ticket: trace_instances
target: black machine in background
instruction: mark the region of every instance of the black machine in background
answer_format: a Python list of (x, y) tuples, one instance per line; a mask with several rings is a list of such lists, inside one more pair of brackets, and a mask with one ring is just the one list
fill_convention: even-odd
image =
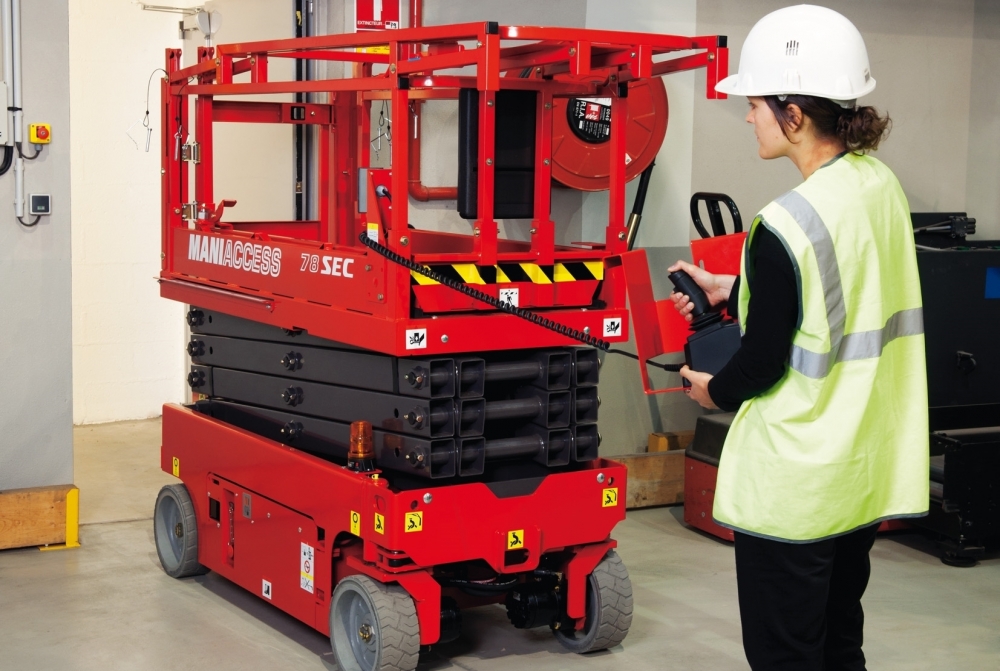
[(1000, 241), (969, 241), (965, 237), (975, 232), (976, 221), (963, 213), (913, 213), (913, 221), (924, 308), (931, 439), (931, 512), (927, 517), (914, 520), (914, 524), (938, 534), (943, 540), (942, 561), (950, 565), (971, 566), (984, 552), (987, 543), (1000, 537)]

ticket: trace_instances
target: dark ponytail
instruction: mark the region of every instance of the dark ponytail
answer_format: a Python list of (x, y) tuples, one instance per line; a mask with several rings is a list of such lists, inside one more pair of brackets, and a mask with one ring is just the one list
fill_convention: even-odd
[(786, 138), (790, 128), (794, 130), (792, 117), (788, 110), (788, 106), (794, 104), (798, 106), (803, 114), (811, 119), (817, 135), (822, 138), (838, 138), (850, 152), (863, 153), (876, 150), (882, 140), (887, 137), (891, 129), (892, 122), (888, 114), (882, 116), (875, 107), (865, 106), (846, 109), (830, 99), (811, 96), (789, 95), (782, 100), (777, 96), (765, 96), (765, 100), (775, 116)]

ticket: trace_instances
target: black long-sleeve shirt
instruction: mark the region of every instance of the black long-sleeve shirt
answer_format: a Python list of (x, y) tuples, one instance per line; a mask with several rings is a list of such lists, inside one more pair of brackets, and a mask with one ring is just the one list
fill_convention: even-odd
[[(793, 264), (788, 252), (777, 235), (760, 224), (751, 240), (747, 273), (751, 294), (740, 348), (723, 369), (711, 379), (708, 385), (708, 392), (715, 404), (722, 410), (736, 411), (744, 401), (766, 392), (785, 375), (793, 337), (798, 324), (800, 310), (797, 281)], [(735, 316), (741, 277), (736, 278), (729, 300), (729, 314)]]

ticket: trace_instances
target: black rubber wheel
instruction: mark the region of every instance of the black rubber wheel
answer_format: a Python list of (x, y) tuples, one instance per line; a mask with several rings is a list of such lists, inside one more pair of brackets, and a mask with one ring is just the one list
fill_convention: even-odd
[(575, 631), (560, 629), (554, 631), (557, 640), (570, 651), (581, 654), (603, 650), (619, 644), (626, 638), (632, 621), (633, 607), (632, 586), (626, 567), (616, 552), (611, 549), (589, 577), (586, 599), (586, 623), (583, 630)]
[(161, 565), (167, 574), (175, 578), (182, 578), (206, 573), (208, 569), (198, 563), (198, 548), (197, 525), (193, 503), (184, 484), (165, 485), (159, 492), (154, 509), (154, 535), (157, 552)]
[(420, 646), (419, 625), (413, 600), (401, 587), (384, 585), (364, 575), (353, 575), (341, 580), (334, 591), (330, 609), (330, 638), (335, 657), (341, 671), (413, 671), (417, 666)]
[(979, 563), (976, 557), (955, 553), (944, 552), (940, 558), (942, 563), (948, 566), (962, 568), (969, 568), (974, 567)]

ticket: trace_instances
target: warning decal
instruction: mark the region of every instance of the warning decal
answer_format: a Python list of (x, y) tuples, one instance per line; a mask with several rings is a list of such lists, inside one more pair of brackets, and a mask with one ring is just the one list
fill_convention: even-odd
[(300, 572), (300, 588), (310, 593), (314, 593), (314, 548), (305, 543), (301, 543)]
[(356, 536), (360, 536), (360, 514), (355, 511), (350, 511), (350, 533)]
[(606, 488), (603, 490), (602, 503), (602, 507), (613, 507), (618, 505), (618, 488)]
[(355, 32), (391, 29), (399, 29), (401, 9), (399, 0), (355, 0)]
[(507, 550), (510, 550), (523, 548), (524, 544), (524, 530), (517, 530), (515, 531), (509, 531), (507, 537)]
[(262, 580), (262, 596), (267, 599), (271, 601), (272, 591), (272, 587), (270, 582), (266, 580)]
[(385, 527), (384, 516), (378, 513), (375, 513), (374, 520), (374, 528), (377, 533), (381, 534), (385, 534)]
[(607, 318), (603, 320), (603, 325), (602, 334), (606, 337), (622, 336), (622, 318)]
[[(401, 9), (399, 0), (355, 0), (355, 31), (360, 32), (377, 30), (398, 29), (400, 25), (400, 19)], [(357, 52), (386, 54), (390, 53), (389, 45), (381, 45), (356, 48)]]
[(407, 329), (405, 332), (405, 349), (409, 350), (416, 349), (425, 349), (427, 345), (426, 339), (427, 335), (425, 327), (424, 329)]
[(405, 532), (417, 532), (422, 531), (423, 517), (423, 512), (411, 512), (406, 514), (405, 519)]
[(504, 288), (499, 290), (499, 301), (513, 307), (519, 307), (519, 288)]
[(592, 144), (598, 144), (606, 142), (610, 139), (611, 111), (611, 98), (571, 98), (567, 106), (568, 125), (579, 139)]

